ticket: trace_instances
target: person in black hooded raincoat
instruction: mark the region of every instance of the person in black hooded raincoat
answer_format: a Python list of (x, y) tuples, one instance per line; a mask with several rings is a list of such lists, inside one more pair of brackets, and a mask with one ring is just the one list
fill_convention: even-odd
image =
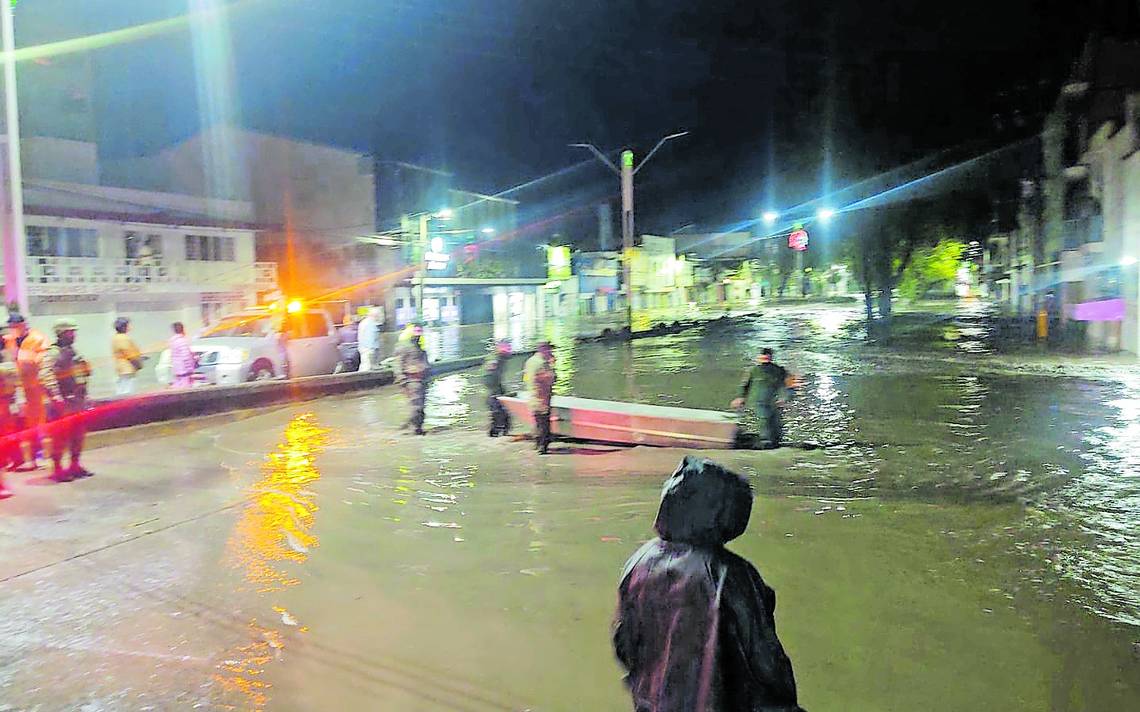
[(752, 490), (745, 479), (706, 459), (687, 456), (665, 484), (655, 525), (659, 537), (648, 542), (628, 560), (622, 577), (613, 639), (616, 655), (628, 674), (626, 681), (637, 712), (800, 712), (792, 666), (777, 636), (775, 624), (775, 594), (749, 562), (724, 548), (724, 544), (744, 533), (752, 510)]

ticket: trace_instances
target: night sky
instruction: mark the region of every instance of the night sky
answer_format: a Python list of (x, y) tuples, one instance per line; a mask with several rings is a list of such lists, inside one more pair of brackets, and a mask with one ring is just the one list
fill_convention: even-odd
[[(753, 215), (769, 200), (777, 206), (810, 198), (820, 191), (962, 142), (986, 147), (1034, 131), (1089, 30), (1137, 4), (1107, 0), (960, 0), (950, 4), (905, 0), (703, 0), (699, 2), (621, 0), (248, 0), (230, 18), (236, 79), (234, 115), (249, 128), (344, 146), (380, 156), (452, 170), (462, 187), (491, 193), (582, 161), (567, 178), (516, 198), (547, 202), (551, 191), (563, 192), (575, 208), (617, 189), (605, 169), (585, 162), (589, 155), (565, 144), (585, 140), (610, 150), (629, 144), (643, 154), (663, 134), (686, 128), (693, 134), (664, 150), (639, 178), (639, 221), (647, 229), (667, 231), (691, 222), (714, 227)], [(200, 124), (191, 40), (185, 31), (98, 51), (96, 98), (102, 154), (110, 158), (148, 153), (195, 133)], [(78, 23), (91, 33), (177, 15), (191, 4), (185, 0), (39, 0), (40, 7), (67, 12), (66, 35)], [(35, 11), (36, 0), (23, 0), (16, 14)]]

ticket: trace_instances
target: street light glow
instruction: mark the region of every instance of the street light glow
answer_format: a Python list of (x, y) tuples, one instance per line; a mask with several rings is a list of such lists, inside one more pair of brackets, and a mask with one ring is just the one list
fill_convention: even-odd
[(451, 219), (454, 215), (454, 211), (448, 207), (443, 207), (432, 216), (441, 219)]
[(1120, 265), (1125, 267), (1129, 267), (1137, 264), (1138, 259), (1135, 256), (1129, 255), (1121, 258)]
[(492, 235), (495, 233), (495, 229), (491, 227), (485, 227), (480, 231), (485, 235)]
[(772, 210), (768, 210), (763, 213), (762, 217), (766, 225), (773, 225), (779, 218), (779, 213)]
[(836, 210), (832, 208), (828, 207), (819, 208), (816, 213), (817, 218), (822, 221), (828, 221), (836, 214)]

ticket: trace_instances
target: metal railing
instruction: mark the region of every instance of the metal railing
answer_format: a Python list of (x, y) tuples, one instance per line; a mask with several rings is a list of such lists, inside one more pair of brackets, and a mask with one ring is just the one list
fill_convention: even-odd
[(29, 294), (49, 294), (116, 291), (148, 291), (155, 292), (205, 289), (214, 291), (231, 290), (242, 287), (271, 288), (277, 284), (277, 267), (275, 263), (188, 262), (166, 263), (155, 260), (28, 256), (26, 264)]

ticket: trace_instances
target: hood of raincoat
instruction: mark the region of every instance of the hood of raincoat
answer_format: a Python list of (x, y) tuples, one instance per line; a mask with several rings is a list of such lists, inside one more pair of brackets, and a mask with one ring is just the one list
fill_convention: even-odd
[(677, 469), (665, 482), (654, 527), (661, 538), (666, 541), (702, 546), (717, 546), (737, 538), (745, 531), (750, 517), (753, 499), (751, 487), (744, 478), (707, 459), (687, 455)]

